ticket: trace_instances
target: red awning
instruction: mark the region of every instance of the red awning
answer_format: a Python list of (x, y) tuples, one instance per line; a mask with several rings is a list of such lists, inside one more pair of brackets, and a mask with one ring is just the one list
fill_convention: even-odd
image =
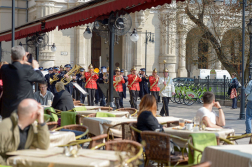
[(98, 16), (103, 15), (109, 14), (110, 12), (123, 9), (129, 13), (147, 9), (153, 7), (167, 3), (171, 3), (171, 0), (108, 0), (95, 4), (91, 5), (82, 9), (80, 9), (69, 14), (64, 15), (60, 16), (47, 20), (46, 21), (46, 28), (48, 28), (58, 26), (60, 30), (77, 26), (89, 23), (92, 23)]
[[(57, 13), (47, 16), (20, 26), (15, 30), (15, 39), (19, 39), (24, 38), (33, 34), (37, 32), (48, 32), (54, 30), (58, 26), (59, 30), (70, 28), (77, 26), (94, 22), (97, 17), (103, 15), (109, 15), (113, 11), (119, 10), (123, 9), (129, 13), (135, 12), (137, 11), (144, 10), (161, 5), (167, 4), (171, 3), (171, 0), (98, 0), (94, 0), (82, 4), (76, 7)], [(11, 29), (6, 31), (0, 32), (0, 41), (11, 41)], [(45, 29), (41, 30), (41, 23), (45, 23)], [(176, 0), (179, 1), (185, 1), (183, 0)]]
[[(35, 33), (41, 31), (41, 24), (40, 22), (38, 23), (24, 27), (16, 30), (15, 33), (15, 39), (20, 39)], [(13, 33), (9, 32), (4, 35), (1, 35), (0, 37), (0, 41), (11, 41), (12, 36), (11, 34)]]

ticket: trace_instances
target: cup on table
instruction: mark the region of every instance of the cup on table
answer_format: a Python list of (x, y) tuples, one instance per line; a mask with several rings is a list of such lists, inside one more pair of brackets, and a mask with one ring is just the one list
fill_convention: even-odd
[(193, 130), (193, 124), (192, 123), (188, 123), (187, 125), (186, 123), (186, 129), (190, 131)]
[(185, 120), (183, 119), (179, 119), (179, 126), (181, 127), (185, 127)]
[(51, 106), (52, 104), (52, 100), (48, 100), (47, 102), (48, 104), (47, 105)]

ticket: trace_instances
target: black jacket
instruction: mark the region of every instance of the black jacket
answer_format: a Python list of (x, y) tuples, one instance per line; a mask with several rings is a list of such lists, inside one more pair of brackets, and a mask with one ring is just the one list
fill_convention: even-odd
[(61, 91), (55, 94), (52, 104), (52, 107), (59, 110), (63, 111), (67, 111), (73, 109), (74, 107), (73, 100), (71, 95), (68, 91), (64, 90)]
[[(138, 116), (137, 123), (137, 129), (141, 130), (142, 131), (153, 131), (157, 130), (159, 131), (163, 131), (163, 126), (159, 124), (158, 120), (155, 118), (151, 112), (152, 111), (144, 111)], [(139, 134), (138, 138), (138, 142), (141, 142), (141, 138)]]
[(233, 83), (229, 83), (228, 95), (230, 95), (233, 88), (235, 88), (237, 91), (239, 84), (239, 83), (237, 79), (235, 79), (231, 82)]
[(45, 80), (43, 74), (38, 70), (34, 71), (32, 67), (28, 65), (24, 65), (19, 62), (14, 62), (11, 64), (3, 65), (1, 68), (0, 76), (3, 82), (3, 92), (1, 108), (1, 114), (5, 119), (5, 117), (9, 117), (14, 110), (16, 110), (19, 104), (23, 99), (30, 98), (34, 98), (33, 91), (33, 82), (41, 82)]
[(140, 89), (139, 93), (139, 97), (142, 98), (145, 94), (149, 94), (149, 89), (148, 84), (149, 80), (146, 78), (147, 76), (146, 77), (142, 77), (142, 81), (140, 82), (139, 83)]

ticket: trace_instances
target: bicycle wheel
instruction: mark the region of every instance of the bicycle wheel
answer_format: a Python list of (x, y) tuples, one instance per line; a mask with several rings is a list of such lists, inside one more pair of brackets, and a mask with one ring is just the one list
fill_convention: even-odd
[(185, 95), (184, 94), (183, 100), (183, 104), (187, 105), (190, 101), (190, 99)]
[(189, 99), (189, 102), (186, 104), (189, 106), (193, 105), (197, 100), (198, 99)]
[(175, 98), (174, 99), (177, 104), (181, 104), (180, 99), (180, 95), (175, 95)]
[(171, 102), (175, 103), (175, 96), (177, 95), (174, 95), (170, 98)]
[(184, 104), (184, 95), (182, 95), (179, 97), (180, 103), (180, 104)]
[(203, 96), (199, 97), (199, 102), (202, 103), (203, 103)]

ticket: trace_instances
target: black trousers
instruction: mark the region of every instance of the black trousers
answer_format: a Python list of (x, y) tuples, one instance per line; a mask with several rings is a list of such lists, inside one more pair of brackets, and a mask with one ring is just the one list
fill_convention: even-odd
[(137, 99), (139, 95), (139, 91), (132, 90), (128, 91), (130, 92), (130, 98), (131, 108), (133, 108), (137, 109)]
[(122, 102), (123, 96), (123, 92), (118, 92), (119, 96), (118, 98), (115, 98), (115, 104), (117, 109), (122, 108), (123, 108), (123, 103)]
[(162, 97), (163, 106), (162, 107), (160, 114), (162, 116), (169, 116), (168, 104), (169, 104), (170, 97)]
[(88, 98), (88, 106), (94, 106), (94, 101), (95, 93), (96, 89), (92, 89), (86, 88), (88, 95), (89, 93)]
[(156, 100), (157, 110), (158, 108), (158, 103), (159, 91), (151, 91), (151, 96), (152, 94), (155, 98)]

